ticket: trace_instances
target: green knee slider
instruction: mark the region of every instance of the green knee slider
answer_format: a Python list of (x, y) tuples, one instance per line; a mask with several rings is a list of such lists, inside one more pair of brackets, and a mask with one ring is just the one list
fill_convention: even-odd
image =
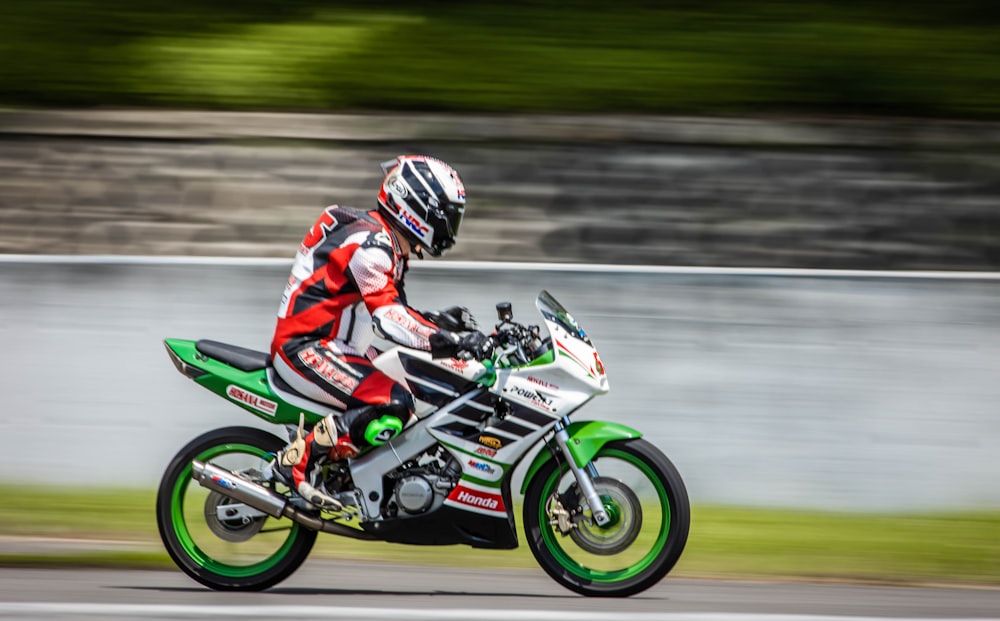
[(403, 427), (402, 421), (398, 417), (386, 414), (375, 420), (370, 421), (367, 425), (364, 432), (364, 437), (366, 442), (373, 446), (381, 446), (400, 433)]

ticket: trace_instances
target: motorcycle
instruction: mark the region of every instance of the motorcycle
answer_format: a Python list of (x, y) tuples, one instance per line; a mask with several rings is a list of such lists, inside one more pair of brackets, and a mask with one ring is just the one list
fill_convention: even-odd
[(688, 536), (690, 509), (685, 485), (672, 462), (636, 430), (613, 422), (570, 421), (570, 416), (596, 396), (610, 390), (604, 365), (591, 341), (567, 310), (544, 290), (535, 300), (546, 330), (514, 322), (510, 303), (497, 304), (499, 321), (492, 336), (493, 354), (483, 360), (460, 358), (432, 359), (429, 353), (393, 347), (373, 360), (376, 367), (412, 391), (417, 406), (415, 419), (395, 437), (348, 460), (323, 464), (325, 491), (343, 505), (336, 510), (320, 510), (297, 495), (275, 465), (275, 454), (332, 411), (329, 407), (297, 393), (272, 370), (269, 354), (211, 340), (164, 339), (167, 351), (179, 373), (267, 422), (286, 428), (287, 440), (252, 427), (229, 427), (205, 433), (180, 450), (167, 467), (158, 491), (156, 509), (159, 534), (171, 558), (189, 577), (215, 590), (264, 590), (287, 578), (304, 562), (320, 532), (360, 539), (422, 545), (466, 544), (475, 548), (512, 549), (518, 546), (512, 490), (514, 471), (536, 445), (540, 447), (527, 467), (521, 487), (523, 527), (528, 546), (542, 569), (559, 584), (582, 595), (624, 597), (646, 590), (664, 578), (680, 558)]

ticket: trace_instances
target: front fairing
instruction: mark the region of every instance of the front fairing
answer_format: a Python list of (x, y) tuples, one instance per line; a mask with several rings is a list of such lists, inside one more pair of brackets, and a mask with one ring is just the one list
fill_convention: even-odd
[(556, 361), (564, 360), (574, 376), (594, 389), (596, 394), (603, 394), (609, 391), (608, 380), (604, 366), (596, 349), (587, 335), (568, 311), (546, 291), (542, 291), (536, 300), (536, 306), (541, 314), (552, 341), (553, 353)]
[(538, 297), (537, 305), (550, 336), (546, 351), (535, 353), (536, 359), (524, 366), (497, 369), (497, 383), (490, 390), (515, 408), (526, 408), (556, 419), (569, 415), (596, 395), (603, 394), (609, 391), (608, 380), (599, 356), (591, 341), (567, 311), (544, 290)]

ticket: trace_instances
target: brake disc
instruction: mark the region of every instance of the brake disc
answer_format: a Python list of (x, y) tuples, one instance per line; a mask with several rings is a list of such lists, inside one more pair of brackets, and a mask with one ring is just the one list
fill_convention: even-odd
[(628, 548), (638, 536), (642, 525), (642, 508), (638, 497), (628, 486), (619, 480), (603, 477), (598, 477), (593, 480), (595, 488), (611, 518), (610, 522), (601, 527), (594, 520), (585, 500), (580, 503), (582, 510), (574, 519), (575, 527), (570, 531), (569, 535), (579, 547), (588, 552), (599, 555), (614, 555)]

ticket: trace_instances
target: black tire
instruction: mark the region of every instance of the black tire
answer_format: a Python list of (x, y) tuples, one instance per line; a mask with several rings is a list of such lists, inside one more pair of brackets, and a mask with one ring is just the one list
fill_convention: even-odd
[[(234, 522), (231, 539), (216, 538), (207, 523), (210, 517), (202, 506), (199, 522), (197, 515), (198, 494), (208, 497), (208, 492), (191, 478), (191, 460), (208, 461), (219, 459), (268, 459), (287, 444), (283, 440), (262, 430), (244, 427), (228, 427), (203, 434), (181, 449), (168, 466), (159, 486), (156, 504), (157, 523), (161, 538), (170, 556), (182, 571), (198, 582), (215, 590), (238, 591), (258, 591), (266, 589), (286, 579), (305, 561), (316, 539), (317, 532), (283, 519), (255, 517), (246, 522)], [(255, 556), (267, 555), (261, 560), (243, 562), (246, 548)], [(276, 541), (274, 553), (259, 552), (257, 546), (266, 546)], [(214, 526), (216, 531), (227, 535), (225, 522), (220, 519)], [(280, 527), (275, 530), (262, 530), (264, 522)], [(232, 551), (236, 556), (235, 562), (225, 557)], [(185, 510), (185, 498), (191, 506)], [(287, 531), (287, 535), (270, 536)], [(246, 528), (246, 533), (240, 534), (240, 528)], [(214, 549), (226, 551), (217, 554)]]
[[(584, 507), (588, 516), (587, 505), (575, 491), (575, 481), (565, 464), (551, 460), (539, 470), (530, 482), (525, 497), (523, 517), (529, 548), (544, 571), (561, 585), (584, 596), (625, 597), (644, 591), (661, 581), (675, 565), (684, 550), (690, 524), (690, 505), (684, 484), (674, 465), (653, 445), (641, 438), (611, 442), (601, 448), (593, 462), (600, 475), (597, 487), (603, 498), (612, 503), (618, 516), (614, 524), (603, 528), (582, 519), (578, 528), (565, 535), (549, 523), (547, 508), (555, 493), (571, 504)], [(625, 473), (628, 477), (605, 476), (605, 471)], [(645, 506), (637, 500), (641, 496), (649, 500)], [(589, 550), (584, 544), (589, 538), (594, 540)], [(659, 511), (659, 518), (652, 515), (650, 509)], [(634, 492), (633, 487), (640, 487), (641, 495)], [(649, 532), (642, 531), (648, 524)]]

